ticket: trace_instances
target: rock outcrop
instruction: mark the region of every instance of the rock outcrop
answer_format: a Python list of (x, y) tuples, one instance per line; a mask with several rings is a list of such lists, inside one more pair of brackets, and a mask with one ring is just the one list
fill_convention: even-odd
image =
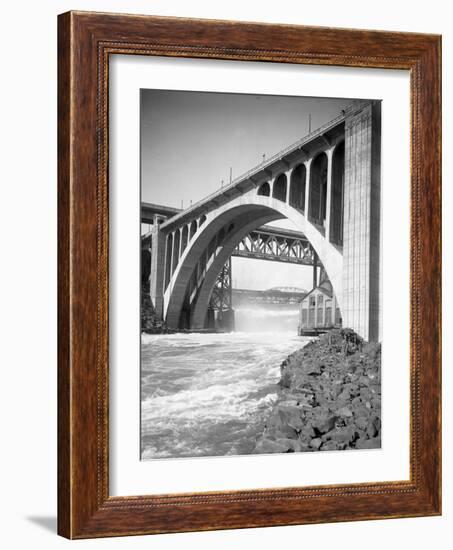
[(355, 333), (347, 328), (331, 331), (292, 354), (282, 363), (278, 397), (255, 448), (255, 453), (264, 453), (381, 448), (381, 346), (377, 343), (366, 343)]

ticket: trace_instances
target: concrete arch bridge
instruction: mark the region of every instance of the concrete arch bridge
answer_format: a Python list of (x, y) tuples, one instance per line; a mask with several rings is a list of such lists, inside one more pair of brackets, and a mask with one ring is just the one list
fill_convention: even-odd
[[(300, 260), (310, 266), (319, 261), (331, 282), (341, 313), (343, 325), (354, 329), (365, 339), (376, 340), (380, 339), (380, 200), (380, 102), (358, 100), (333, 120), (234, 180), (231, 184), (222, 188), (185, 210), (173, 212), (157, 212), (150, 207), (148, 218), (145, 206), (142, 210), (142, 221), (154, 224), (152, 230), (144, 239), (151, 243), (150, 294), (157, 311), (169, 327), (201, 329), (205, 326), (210, 300), (217, 281), (232, 255), (241, 255), (241, 244), (248, 240), (249, 250), (242, 249), (243, 255), (256, 258), (263, 238), (249, 239), (264, 226), (277, 220), (289, 219), (297, 229), (299, 241), (307, 244)], [(286, 246), (278, 243), (287, 239), (286, 248), (290, 248), (291, 237), (282, 235), (274, 242), (275, 260), (279, 257)]]

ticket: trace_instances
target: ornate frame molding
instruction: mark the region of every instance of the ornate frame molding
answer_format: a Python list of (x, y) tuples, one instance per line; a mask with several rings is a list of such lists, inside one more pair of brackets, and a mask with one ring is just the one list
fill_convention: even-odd
[[(58, 397), (59, 403), (58, 532), (67, 538), (78, 538), (248, 527), (434, 515), (441, 514), (441, 388), (440, 367), (441, 345), (441, 128), (440, 37), (432, 35), (340, 29), (81, 12), (69, 12), (59, 16), (58, 186), (59, 190), (59, 302)], [(411, 71), (411, 304), (411, 444), (409, 481), (151, 496), (109, 497), (108, 480), (108, 108), (109, 56), (113, 54), (171, 56), (398, 69)]]

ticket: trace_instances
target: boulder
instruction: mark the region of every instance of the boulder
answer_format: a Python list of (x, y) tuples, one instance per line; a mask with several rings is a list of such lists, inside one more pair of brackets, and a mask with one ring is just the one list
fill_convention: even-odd
[(304, 425), (304, 422), (301, 416), (301, 411), (298, 407), (294, 405), (290, 406), (285, 406), (279, 405), (279, 409), (278, 409), (281, 422), (282, 425), (286, 425), (296, 431), (300, 431)]
[(329, 440), (322, 444), (320, 450), (325, 451), (329, 451), (338, 450), (338, 446), (336, 441), (332, 440)]
[(310, 445), (314, 450), (318, 450), (321, 446), (322, 444), (322, 440), (319, 438), (315, 438), (311, 440)]
[(304, 368), (305, 373), (310, 376), (316, 376), (321, 374), (322, 372), (322, 367), (321, 363), (317, 362), (313, 362), (306, 365)]
[(316, 437), (316, 433), (311, 424), (307, 424), (302, 427), (299, 436), (304, 438), (305, 439), (311, 439)]
[(287, 424), (286, 421), (285, 416), (280, 414), (281, 411), (277, 410), (272, 415), (268, 422), (267, 426), (267, 431), (271, 434), (275, 436), (276, 438), (280, 437), (284, 437), (288, 438), (293, 439), (297, 438), (297, 433), (295, 429)]
[(349, 407), (345, 406), (339, 409), (338, 408), (337, 415), (339, 416), (348, 417), (352, 417), (353, 415), (353, 414)]
[(273, 441), (267, 438), (261, 438), (257, 443), (255, 448), (254, 453), (258, 454), (279, 453), (284, 453), (289, 451), (290, 447), (286, 442), (286, 440), (282, 439), (276, 440), (278, 441)]
[(380, 419), (376, 416), (372, 416), (367, 424), (366, 432), (369, 438), (373, 438), (377, 436), (379, 434), (381, 423)]
[(331, 431), (327, 434), (327, 438), (341, 444), (350, 445), (356, 438), (355, 429), (350, 427), (346, 427), (344, 428), (336, 429)]
[(348, 389), (344, 389), (338, 394), (337, 399), (340, 402), (345, 402), (349, 401), (351, 397), (350, 393)]
[(337, 417), (338, 416), (332, 415), (330, 416), (325, 416), (315, 419), (312, 423), (312, 428), (316, 431), (321, 434), (328, 432), (334, 428)]
[(366, 431), (369, 423), (368, 418), (364, 416), (361, 416), (355, 419), (355, 423), (357, 427), (358, 428), (364, 431)]
[(381, 440), (380, 436), (379, 436), (369, 439), (362, 440), (362, 439), (357, 440), (356, 443), (355, 448), (358, 449), (377, 449), (381, 447)]

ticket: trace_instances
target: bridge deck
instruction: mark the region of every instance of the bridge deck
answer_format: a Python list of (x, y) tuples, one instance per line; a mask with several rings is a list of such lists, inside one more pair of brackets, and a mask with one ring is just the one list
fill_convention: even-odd
[[(210, 210), (230, 201), (233, 197), (241, 195), (246, 191), (257, 186), (258, 182), (268, 179), (274, 174), (280, 171), (283, 166), (292, 160), (293, 156), (300, 156), (300, 150), (304, 151), (304, 146), (308, 149), (318, 140), (329, 140), (329, 134), (344, 123), (345, 119), (345, 114), (341, 114), (329, 122), (308, 134), (294, 143), (270, 157), (270, 158), (237, 177), (228, 185), (212, 193), (189, 208), (181, 211), (161, 225), (161, 229), (170, 231), (207, 212)], [(309, 150), (305, 152), (309, 157)]]
[(183, 211), (180, 209), (164, 205), (152, 204), (154, 203), (141, 202), (141, 222), (146, 223), (153, 224), (155, 215), (162, 216), (165, 218), (170, 218)]

